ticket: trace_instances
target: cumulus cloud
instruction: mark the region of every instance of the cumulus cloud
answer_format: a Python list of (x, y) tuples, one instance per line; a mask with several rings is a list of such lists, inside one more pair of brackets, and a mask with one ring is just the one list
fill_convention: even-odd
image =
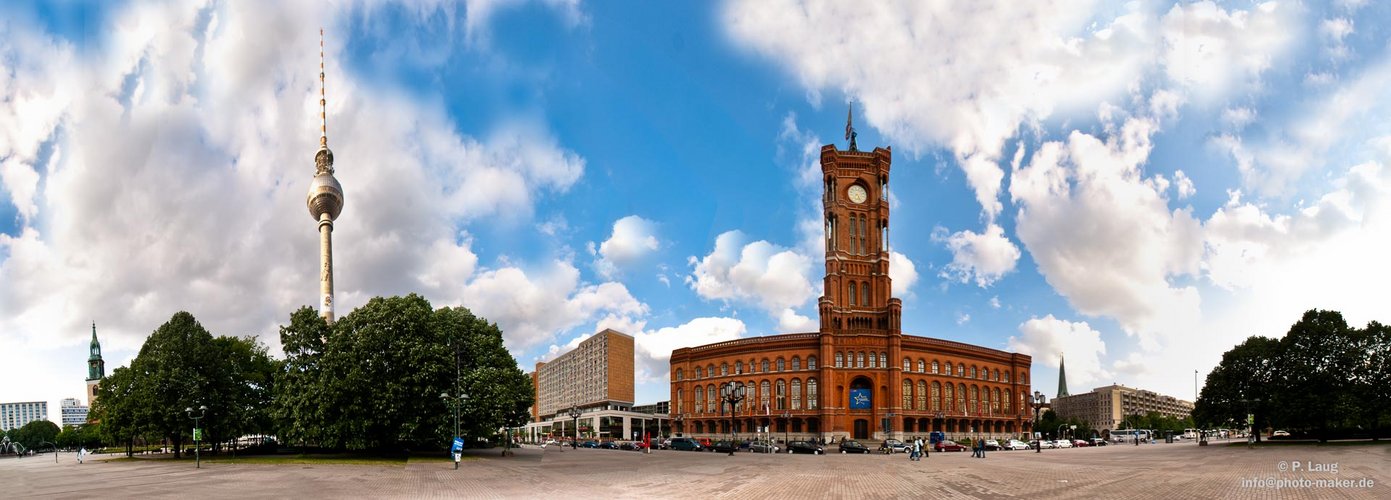
[(1035, 317), (1019, 325), (1020, 336), (1011, 336), (1007, 341), (1009, 349), (1033, 356), (1035, 365), (1058, 367), (1061, 359), (1066, 361), (1069, 387), (1086, 387), (1110, 378), (1111, 373), (1103, 368), (1101, 359), (1107, 352), (1106, 344), (1102, 341), (1100, 333), (1085, 322), (1074, 322), (1059, 319), (1050, 314), (1042, 318)]
[(918, 279), (918, 273), (916, 269), (916, 265), (905, 255), (895, 251), (890, 251), (890, 263), (889, 274), (893, 289), (892, 291), (894, 296), (903, 297), (912, 297), (912, 288)]
[(780, 314), (783, 309), (801, 306), (816, 295), (806, 274), (812, 269), (811, 258), (791, 250), (782, 248), (763, 240), (751, 242), (739, 231), (729, 231), (719, 235), (711, 253), (702, 258), (688, 257), (688, 263), (694, 269), (684, 280), (700, 297), (708, 300), (743, 301), (755, 304), (775, 314)]
[(503, 330), (509, 349), (524, 349), (549, 340), (556, 334), (580, 326), (601, 313), (615, 316), (606, 320), (606, 324), (614, 324), (617, 319), (628, 318), (627, 322), (616, 326), (631, 327), (635, 319), (647, 315), (648, 307), (634, 298), (622, 284), (610, 282), (597, 285), (584, 285), (579, 282), (579, 270), (569, 263), (557, 261), (547, 268), (531, 274), (515, 267), (484, 271), (463, 287), (462, 303), (478, 314), (498, 323)]
[(1271, 67), (1276, 57), (1288, 50), (1301, 28), (1298, 6), (1286, 3), (1268, 2), (1257, 4), (1251, 10), (1225, 9), (1210, 1), (1176, 5), (1165, 14), (1160, 24), (1160, 32), (1164, 42), (1162, 63), (1168, 77), (1191, 91), (1202, 100), (1217, 100), (1237, 90), (1248, 90), (1261, 84), (1260, 74)]
[(489, 45), (491, 35), (489, 21), (501, 11), (511, 8), (515, 8), (528, 3), (539, 3), (553, 10), (559, 15), (566, 26), (572, 28), (588, 22), (588, 17), (581, 8), (581, 0), (466, 0), (464, 3), (467, 16), (464, 20), (464, 26), (467, 39), (485, 49)]
[(1149, 118), (1126, 117), (1121, 125), (1108, 125), (1109, 136), (1104, 140), (1075, 130), (1065, 142), (1046, 142), (1023, 167), (1012, 174), (1010, 193), (1018, 207), (1017, 231), (1048, 283), (1083, 314), (1109, 316), (1118, 320), (1128, 333), (1141, 334), (1147, 346), (1154, 347), (1152, 335), (1161, 316), (1197, 317), (1199, 294), (1194, 287), (1170, 285), (1170, 277), (1197, 274), (1203, 247), (1201, 226), (1188, 209), (1170, 210), (1162, 191), (1165, 184), (1145, 177), (1141, 167), (1147, 159), (1158, 124)]
[(615, 221), (610, 237), (597, 247), (597, 253), (600, 257), (595, 263), (595, 267), (603, 278), (611, 279), (622, 269), (637, 263), (643, 258), (658, 249), (659, 243), (655, 235), (655, 224), (636, 215), (631, 215)]
[(953, 255), (953, 259), (938, 275), (944, 278), (963, 283), (974, 281), (978, 287), (986, 288), (1014, 270), (1021, 255), (1020, 249), (1004, 235), (1002, 227), (993, 223), (988, 225), (985, 232), (980, 234), (967, 230), (947, 235), (945, 229), (940, 227), (934, 230), (933, 239), (946, 245)]
[(738, 319), (722, 317), (700, 317), (678, 326), (661, 328), (653, 331), (643, 331), (634, 334), (637, 374), (638, 383), (649, 382), (664, 383), (670, 381), (669, 370), (671, 353), (676, 349), (696, 346), (742, 338), (746, 332), (745, 324)]

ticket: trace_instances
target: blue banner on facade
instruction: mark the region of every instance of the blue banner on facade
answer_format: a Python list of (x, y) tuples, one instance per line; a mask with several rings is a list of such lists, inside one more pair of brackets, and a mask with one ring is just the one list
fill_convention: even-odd
[(850, 389), (850, 409), (870, 409), (872, 406), (871, 389)]

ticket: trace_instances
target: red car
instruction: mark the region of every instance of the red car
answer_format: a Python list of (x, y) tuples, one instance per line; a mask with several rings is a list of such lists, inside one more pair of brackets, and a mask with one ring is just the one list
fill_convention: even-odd
[(703, 437), (699, 438), (694, 439), (704, 447), (708, 449), (713, 446), (713, 442), (710, 438)]
[(950, 451), (960, 452), (966, 450), (966, 447), (950, 440), (944, 440), (938, 442), (935, 446), (935, 451), (939, 452)]
[(1072, 442), (1074, 447), (1086, 447), (1091, 446), (1089, 442), (1082, 440), (1078, 439), (1074, 439)]

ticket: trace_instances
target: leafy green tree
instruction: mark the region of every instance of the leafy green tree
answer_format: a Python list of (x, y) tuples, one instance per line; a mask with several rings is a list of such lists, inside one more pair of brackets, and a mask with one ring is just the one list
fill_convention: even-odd
[(20, 443), (27, 449), (39, 449), (41, 444), (47, 443), (53, 446), (60, 431), (58, 425), (48, 420), (36, 420), (25, 424), (12, 434), (11, 441)]
[(134, 439), (145, 431), (144, 422), (144, 415), (147, 411), (141, 391), (148, 388), (148, 384), (138, 384), (136, 380), (139, 374), (127, 367), (118, 367), (98, 385), (97, 398), (91, 410), (91, 418), (101, 423), (98, 430), (102, 442), (125, 445), (128, 457), (133, 454)]
[(534, 403), (534, 392), (530, 378), (522, 372), (504, 344), (501, 330), (496, 325), (474, 315), (466, 308), (456, 307), (436, 310), (436, 324), (452, 345), (459, 346), (457, 353), (463, 373), (459, 382), (462, 391), (470, 395), (469, 403), (463, 410), (461, 419), (467, 435), (489, 436), (501, 429), (524, 425), (529, 417), (529, 409)]
[(248, 434), (271, 433), (272, 426), (270, 420), (275, 376), (278, 370), (278, 363), (269, 357), (266, 347), (254, 338), (224, 337), (212, 339), (212, 348), (215, 352), (215, 363), (208, 378), (209, 384), (205, 391), (203, 399), (209, 410), (204, 421), (209, 442), (214, 443), (214, 453), (220, 449), (220, 443)]
[(319, 444), (322, 438), (322, 426), (329, 416), (322, 412), (324, 396), (321, 383), (322, 371), (321, 366), (326, 340), (330, 334), (330, 328), (326, 321), (310, 307), (302, 307), (291, 315), (289, 325), (280, 327), (280, 339), (286, 358), (280, 366), (275, 385), (272, 414), (278, 434), (285, 442), (302, 445)]
[(1277, 359), (1277, 390), (1274, 395), (1282, 424), (1289, 427), (1314, 431), (1322, 442), (1328, 439), (1330, 429), (1339, 426), (1335, 419), (1337, 415), (1355, 414), (1358, 410), (1355, 401), (1347, 395), (1351, 393), (1353, 374), (1356, 367), (1355, 337), (1354, 330), (1347, 325), (1341, 314), (1335, 311), (1310, 310), (1295, 324), (1281, 341), (1282, 347), (1281, 354)]
[(1360, 343), (1361, 361), (1358, 371), (1363, 374), (1357, 382), (1358, 390), (1358, 398), (1364, 405), (1364, 419), (1368, 421), (1368, 428), (1372, 430), (1373, 440), (1379, 440), (1384, 425), (1391, 422), (1391, 326), (1386, 325), (1373, 321), (1363, 330)]
[(1224, 354), (1221, 362), (1207, 377), (1194, 411), (1194, 419), (1204, 428), (1227, 426), (1239, 428), (1245, 427), (1247, 413), (1253, 414), (1255, 418), (1255, 429), (1265, 428), (1274, 404), (1277, 378), (1277, 360), (1283, 351), (1284, 345), (1278, 340), (1265, 337), (1253, 336)]
[(194, 425), (184, 410), (192, 407), (196, 413), (199, 406), (209, 406), (211, 415), (217, 415), (217, 404), (210, 393), (220, 364), (211, 334), (189, 313), (180, 311), (149, 336), (131, 365), (131, 369), (137, 373), (137, 392), (143, 399), (136, 414), (140, 426), (171, 440), (176, 458), (181, 454), (182, 442)]

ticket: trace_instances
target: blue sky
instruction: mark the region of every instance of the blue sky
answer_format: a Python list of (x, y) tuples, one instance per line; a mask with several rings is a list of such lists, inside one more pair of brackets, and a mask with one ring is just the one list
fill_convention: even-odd
[(1337, 309), (1357, 325), (1380, 319), (1374, 284), (1391, 278), (1391, 267), (1374, 251), (1387, 245), (1391, 150), (1387, 5), (1367, 2), (1008, 2), (972, 8), (904, 2), (618, 2), (483, 0), (459, 3), (405, 2), (7, 3), (0, 29), (1, 92), (0, 166), (0, 330), (18, 362), (0, 369), (1, 381), (33, 372), (42, 384), (0, 383), (0, 400), (56, 400), (81, 395), (89, 322), (96, 321), (112, 369), (131, 360), (145, 336), (179, 310), (189, 310), (217, 335), (258, 335), (276, 350), (276, 329), (295, 307), (316, 302), (317, 238), (302, 203), (317, 140), (317, 28), (327, 29), (329, 138), (347, 201), (334, 233), (339, 314), (374, 296), (420, 292), (438, 306), (462, 304), (502, 325), (517, 361), (526, 369), (606, 326), (631, 334), (638, 340), (638, 403), (667, 399), (665, 357), (673, 347), (814, 328), (821, 262), (816, 153), (823, 143), (844, 147), (844, 119), (853, 100), (860, 147), (893, 146), (891, 243), (906, 332), (1034, 354), (1037, 388), (1053, 393), (1058, 353), (1066, 354), (1072, 392), (1118, 381), (1191, 399), (1194, 369), (1206, 375), (1227, 348), (1254, 334), (1280, 336), (1306, 308)]

